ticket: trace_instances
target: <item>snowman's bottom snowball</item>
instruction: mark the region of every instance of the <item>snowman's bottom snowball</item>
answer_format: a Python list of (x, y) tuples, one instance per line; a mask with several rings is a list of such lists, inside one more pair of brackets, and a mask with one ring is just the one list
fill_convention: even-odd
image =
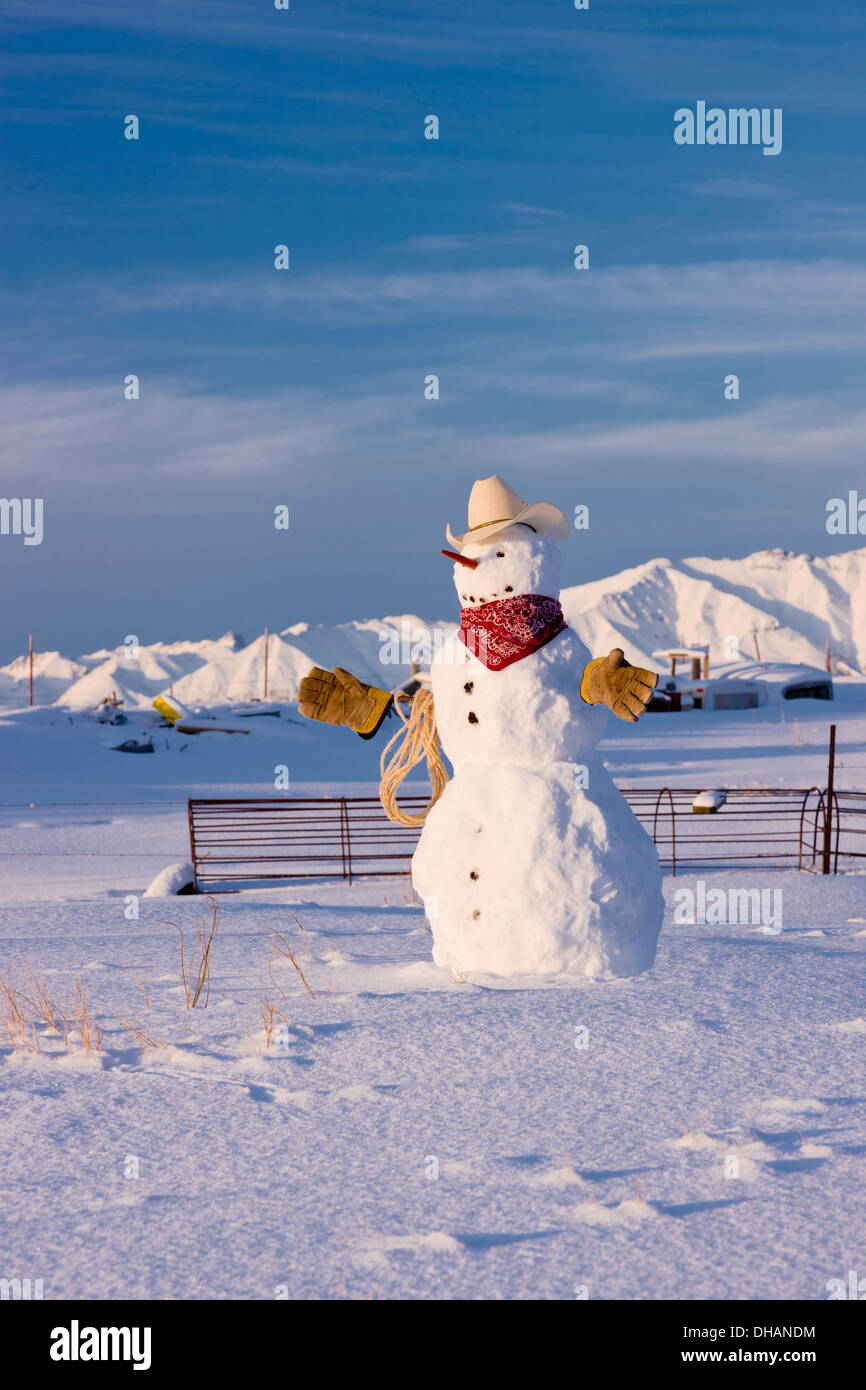
[(654, 845), (611, 780), (600, 759), (589, 766), (589, 787), (577, 787), (574, 765), (556, 762), (541, 770), (478, 763), (460, 769), (429, 816), (412, 863), (413, 884), (424, 901), (434, 940), (433, 961), (456, 972), (486, 972), (505, 976), (559, 972), (624, 977), (642, 973), (652, 965), (663, 917), (660, 868)]

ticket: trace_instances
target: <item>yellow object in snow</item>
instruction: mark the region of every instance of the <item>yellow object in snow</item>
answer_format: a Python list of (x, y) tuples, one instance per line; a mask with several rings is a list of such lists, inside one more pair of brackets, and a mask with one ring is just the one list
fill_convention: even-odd
[(164, 697), (158, 696), (153, 700), (153, 707), (169, 722), (173, 724), (182, 717), (183, 711), (172, 707)]

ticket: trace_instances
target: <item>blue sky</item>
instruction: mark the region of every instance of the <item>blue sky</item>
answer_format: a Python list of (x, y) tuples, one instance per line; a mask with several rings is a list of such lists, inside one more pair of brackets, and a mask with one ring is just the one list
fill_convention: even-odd
[[(0, 536), (0, 661), (21, 653), (32, 628), (38, 646), (74, 654), (137, 634), (144, 642), (410, 611), (444, 618), (454, 608), (450, 572), (439, 555), (446, 520), (462, 529), (472, 479), (498, 471), (527, 498), (590, 506), (590, 528), (564, 542), (564, 580), (579, 583), (661, 555), (737, 555), (777, 546), (820, 554), (858, 542), (825, 533), (826, 499), (866, 485), (863, 463), (866, 308), (864, 143), (866, 20), (858, 5), (731, 1), (722, 7), (592, 0), (584, 13), (567, 0), (408, 3), (295, 0), (287, 13), (265, 0), (151, 0), (146, 6), (91, 0), (3, 0), (0, 16), (2, 89), (2, 495), (45, 498), (43, 545)], [(674, 110), (696, 103), (783, 108), (783, 150), (674, 145)], [(590, 246), (590, 271), (573, 270), (575, 244)], [(126, 374), (140, 376), (141, 400), (123, 400)], [(291, 508), (289, 533), (272, 528), (277, 504)], [(276, 244), (290, 246), (291, 270), (273, 269)], [(125, 115), (141, 118), (139, 141), (122, 138)], [(726, 374), (740, 376), (740, 400), (723, 399)], [(440, 117), (440, 140), (422, 138), (427, 114)], [(424, 378), (439, 375), (440, 400), (424, 400)]]

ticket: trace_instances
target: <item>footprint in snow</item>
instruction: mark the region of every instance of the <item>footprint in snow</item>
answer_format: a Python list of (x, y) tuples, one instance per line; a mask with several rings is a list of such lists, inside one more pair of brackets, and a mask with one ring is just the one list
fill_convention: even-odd
[(298, 1107), (302, 1110), (308, 1110), (311, 1106), (313, 1098), (310, 1092), (304, 1091), (291, 1091), (284, 1088), (251, 1082), (244, 1083), (251, 1099), (264, 1104), (275, 1104)]
[(377, 1084), (373, 1085), (360, 1084), (344, 1087), (329, 1094), (328, 1099), (335, 1101), (345, 1100), (353, 1103), (372, 1102), (378, 1102), (390, 1093), (398, 1089), (397, 1085), (387, 1084)]

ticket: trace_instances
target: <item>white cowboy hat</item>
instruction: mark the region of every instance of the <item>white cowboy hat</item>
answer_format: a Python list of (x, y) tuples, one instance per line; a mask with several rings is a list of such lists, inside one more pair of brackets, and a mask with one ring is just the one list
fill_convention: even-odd
[(454, 536), (449, 525), (445, 529), (449, 542), (457, 548), (469, 542), (483, 542), (507, 527), (519, 523), (527, 524), (534, 530), (552, 535), (555, 540), (563, 539), (569, 532), (569, 523), (562, 511), (552, 504), (542, 501), (528, 504), (506, 483), (496, 474), (489, 478), (475, 481), (471, 491), (468, 507), (468, 531), (462, 535)]

